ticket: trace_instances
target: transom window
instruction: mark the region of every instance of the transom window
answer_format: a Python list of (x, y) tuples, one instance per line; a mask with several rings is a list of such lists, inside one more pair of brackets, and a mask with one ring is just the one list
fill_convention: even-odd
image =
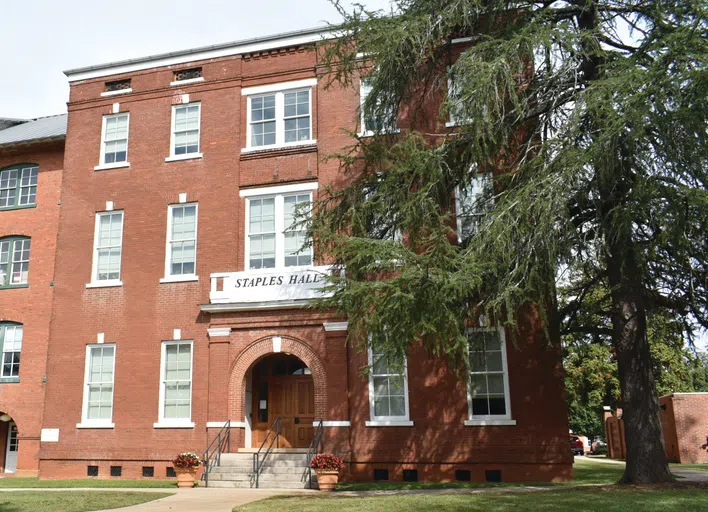
[(2, 322), (0, 325), (0, 345), (2, 348), (2, 366), (0, 376), (3, 379), (19, 379), (20, 359), (23, 337), (23, 324), (8, 322)]
[(111, 211), (97, 213), (96, 218), (96, 229), (94, 249), (93, 282), (107, 282), (111, 281), (116, 282), (120, 280), (122, 245), (123, 219), (123, 211)]
[(247, 144), (249, 148), (295, 144), (312, 141), (311, 112), (311, 87), (301, 89), (248, 96), (248, 127)]
[(486, 212), (491, 206), (490, 202), (493, 200), (493, 182), (491, 173), (479, 173), (474, 176), (469, 185), (465, 190), (459, 188), (455, 190), (456, 202), (456, 209), (458, 240), (460, 242), (467, 241), (478, 232), (482, 220)]
[(166, 276), (194, 276), (196, 272), (197, 204), (181, 204), (179, 205), (170, 205), (168, 212), (168, 228), (167, 251)]
[(114, 384), (115, 348), (114, 344), (87, 345), (84, 402), (84, 412), (82, 422), (88, 424), (99, 424), (104, 423), (111, 424), (112, 416)]
[(173, 126), (171, 156), (175, 156), (195, 154), (199, 153), (200, 147), (200, 103), (192, 103), (190, 104), (173, 106)]
[(252, 197), (247, 200), (247, 268), (253, 270), (271, 268), (306, 266), (312, 265), (313, 261), (312, 247), (303, 247), (307, 242), (307, 229), (301, 222), (302, 218), (297, 215), (307, 215), (312, 204), (312, 194), (308, 192), (276, 195), (265, 197)]
[(191, 419), (191, 396), (192, 374), (192, 341), (170, 341), (162, 343), (162, 379), (160, 417), (160, 422), (167, 422)]
[(30, 253), (31, 239), (27, 237), (8, 237), (4, 238), (0, 238), (0, 288), (5, 287), (22, 286), (28, 284), (28, 277)]
[(30, 206), (36, 204), (36, 194), (38, 174), (38, 166), (29, 164), (16, 166), (4, 169), (0, 171), (0, 208), (12, 208), (22, 206)]
[(468, 390), (469, 414), (471, 420), (498, 419), (510, 419), (508, 380), (505, 343), (503, 329), (468, 329), (468, 336), (469, 341)]
[(372, 421), (386, 421), (397, 422), (409, 420), (407, 378), (406, 361), (400, 366), (390, 364), (380, 352), (369, 349), (369, 363), (371, 367), (369, 378), (370, 415)]
[(117, 164), (127, 162), (128, 137), (129, 125), (129, 113), (122, 113), (103, 117), (103, 138), (101, 152), (101, 164), (106, 165)]

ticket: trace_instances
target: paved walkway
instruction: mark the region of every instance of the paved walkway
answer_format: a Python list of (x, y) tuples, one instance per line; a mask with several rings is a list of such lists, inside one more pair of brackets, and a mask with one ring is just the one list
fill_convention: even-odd
[[(688, 469), (684, 469), (676, 465), (672, 465), (670, 469), (672, 474), (680, 478), (680, 481), (685, 482), (697, 482), (708, 483), (708, 471)], [(603, 457), (580, 457), (590, 462), (594, 462), (602, 464), (625, 465), (623, 460), (610, 459)], [(580, 459), (576, 456), (576, 460)]]

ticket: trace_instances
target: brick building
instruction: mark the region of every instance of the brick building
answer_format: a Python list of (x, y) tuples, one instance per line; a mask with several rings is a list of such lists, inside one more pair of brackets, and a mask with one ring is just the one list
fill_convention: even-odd
[[(170, 459), (180, 450), (202, 452), (228, 419), (231, 423), (231, 451), (257, 449), (277, 417), (282, 421), (281, 447), (307, 448), (321, 423), (326, 451), (342, 454), (348, 462), (347, 478), (420, 479), (534, 481), (570, 478), (571, 468), (560, 353), (544, 345), (536, 317), (528, 314), (515, 347), (500, 328), (469, 331), (477, 366), (467, 379), (415, 347), (409, 352), (404, 372), (346, 344), (347, 319), (303, 308), (318, 292), (328, 261), (301, 249), (304, 234), (290, 225), (296, 206), (313, 201), (326, 186), (342, 186), (337, 162), (322, 159), (352, 142), (344, 130), (361, 130), (359, 91), (329, 87), (313, 46), (324, 34), (316, 29), (67, 71), (71, 85), (42, 436), (39, 463), (41, 477), (119, 476), (130, 478), (170, 476)], [(452, 129), (441, 119), (432, 121), (437, 130)], [(363, 378), (361, 369), (374, 361), (372, 374)]]
[(29, 120), (0, 119), (0, 344), (2, 355), (0, 366), (0, 466), (2, 473), (23, 476), (37, 476), (44, 393), (44, 383), (50, 323), (61, 182), (63, 165), (63, 153), (67, 115)]

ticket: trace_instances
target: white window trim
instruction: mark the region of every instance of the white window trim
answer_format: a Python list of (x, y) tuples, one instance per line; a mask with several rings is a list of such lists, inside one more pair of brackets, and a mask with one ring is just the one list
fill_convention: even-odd
[[(370, 92), (370, 88), (366, 94), (363, 93), (365, 86), (365, 79), (360, 79), (360, 87), (359, 91), (360, 95), (360, 117), (359, 121), (360, 125), (360, 129), (358, 135), (361, 137), (371, 137), (375, 135), (374, 131), (365, 129), (365, 120), (364, 103), (367, 97)], [(400, 128), (398, 128), (398, 119), (395, 120), (396, 127), (392, 129), (388, 130), (383, 130), (379, 133), (384, 134), (395, 134), (400, 133)]]
[(123, 89), (112, 91), (105, 91), (101, 93), (100, 94), (101, 97), (107, 97), (125, 94), (131, 93), (133, 92), (132, 88), (126, 88), (128, 89)]
[[(170, 156), (164, 159), (167, 162), (194, 159), (198, 159), (203, 157), (201, 142), (201, 101), (194, 101), (192, 102), (172, 105), (171, 118), (170, 148), (169, 150)], [(175, 155), (175, 146), (176, 110), (179, 108), (192, 106), (197, 105), (199, 109), (198, 122), (198, 138), (197, 142), (198, 146), (198, 151), (195, 153), (188, 153), (180, 155)]]
[[(244, 258), (244, 268), (246, 272), (256, 272), (280, 270), (294, 271), (313, 268), (314, 264), (314, 251), (311, 246), (312, 256), (311, 265), (285, 266), (285, 249), (284, 202), (284, 197), (288, 195), (301, 194), (308, 193), (310, 197), (310, 203), (313, 204), (314, 199), (311, 189), (305, 189), (298, 191), (276, 193), (276, 190), (283, 187), (271, 187), (271, 193), (259, 195), (247, 195), (245, 207), (245, 240), (244, 247), (245, 251)], [(250, 201), (271, 198), (275, 198), (274, 215), (275, 213), (275, 266), (272, 268), (258, 269), (250, 269)]]
[(98, 246), (100, 219), (101, 215), (108, 215), (116, 213), (121, 213), (122, 217), (121, 230), (121, 255), (119, 263), (119, 274), (122, 274), (123, 245), (123, 237), (125, 217), (124, 210), (111, 210), (109, 211), (97, 212), (95, 216), (94, 242), (93, 247), (93, 255), (91, 281), (86, 286), (86, 288), (92, 288), (111, 287), (122, 286), (123, 284), (121, 279), (115, 280), (98, 280), (97, 276), (98, 256), (97, 252)]
[[(166, 238), (165, 263), (165, 270), (164, 277), (159, 280), (162, 283), (196, 281), (199, 279), (196, 273), (198, 242), (198, 202), (192, 202), (190, 203), (181, 203), (168, 205), (167, 227)], [(173, 217), (173, 212), (174, 208), (188, 206), (195, 206), (195, 259), (194, 264), (195, 272), (191, 274), (173, 275), (170, 273), (171, 269), (171, 237)]]
[[(100, 155), (99, 164), (93, 168), (95, 170), (105, 170), (126, 167), (130, 167), (129, 158), (130, 122), (130, 112), (117, 112), (117, 113), (105, 115), (102, 118), (102, 125), (100, 145)], [(105, 141), (107, 120), (111, 118), (120, 117), (122, 116), (127, 117), (126, 134), (126, 160), (122, 162), (105, 163)]]
[(287, 185), (268, 187), (264, 187), (249, 189), (243, 189), (239, 191), (239, 196), (243, 198), (245, 197), (266, 196), (292, 193), (311, 190), (317, 190), (319, 186), (319, 182), (308, 182), (306, 183), (300, 183)]
[(169, 86), (171, 87), (192, 84), (202, 82), (206, 81), (205, 80), (203, 76), (199, 77), (189, 79), (181, 80), (177, 80), (170, 82)]
[[(314, 138), (313, 127), (313, 89), (316, 84), (316, 79), (265, 86), (242, 89), (242, 95), (247, 95), (246, 143), (246, 147), (242, 149), (240, 153), (245, 153), (285, 148), (314, 145), (318, 142)], [(309, 125), (310, 139), (302, 141), (285, 142), (284, 93), (308, 91), (309, 99)], [(275, 120), (276, 126), (275, 130), (276, 140), (275, 144), (256, 146), (252, 146), (251, 142), (251, 104), (252, 98), (275, 94), (275, 109), (276, 113)]]
[[(193, 390), (194, 360), (194, 345), (193, 340), (169, 340), (161, 342), (160, 380), (158, 412), (158, 422), (153, 424), (153, 428), (194, 428), (195, 424), (192, 420)], [(165, 374), (166, 368), (165, 364), (166, 354), (166, 347), (170, 345), (178, 345), (181, 344), (191, 344), (190, 355), (191, 359), (190, 364), (190, 418), (164, 418)]]
[(509, 383), (509, 374), (508, 370), (505, 331), (501, 325), (497, 327), (481, 328), (468, 328), (468, 331), (476, 332), (497, 330), (499, 334), (502, 357), (502, 366), (504, 374), (504, 394), (506, 410), (506, 415), (494, 415), (472, 416), (472, 409), (471, 382), (471, 377), (469, 369), (467, 369), (467, 390), (468, 412), (468, 419), (463, 423), (468, 426), (505, 425), (515, 425), (516, 421), (512, 419)]
[(370, 346), (367, 351), (368, 355), (368, 361), (370, 366), (369, 377), (369, 392), (370, 420), (365, 422), (365, 426), (412, 426), (415, 424), (410, 419), (409, 397), (407, 367), (407, 355), (403, 362), (403, 370), (405, 402), (405, 410), (406, 414), (403, 416), (375, 416), (375, 392), (374, 394), (373, 352)]
[[(86, 345), (85, 356), (85, 368), (83, 392), (82, 413), (81, 423), (76, 424), (76, 428), (80, 429), (97, 428), (110, 429), (115, 427), (113, 420), (113, 416), (115, 401), (115, 366), (117, 357), (117, 348), (115, 343), (103, 343), (101, 344), (90, 344)], [(111, 420), (99, 419), (88, 419), (88, 398), (89, 400), (88, 386), (90, 359), (91, 350), (94, 348), (113, 346), (113, 369), (112, 373), (113, 381), (112, 380), (113, 391), (111, 409)]]
[[(462, 196), (461, 191), (459, 187), (455, 187), (455, 207), (456, 229), (458, 243), (462, 243), (462, 210), (461, 198)], [(475, 175), (475, 179), (479, 179), (483, 181), (489, 179), (493, 185), (493, 173), (489, 172), (484, 173), (476, 172)], [(475, 202), (479, 197), (478, 195), (475, 199)], [(482, 186), (486, 185), (483, 182)]]

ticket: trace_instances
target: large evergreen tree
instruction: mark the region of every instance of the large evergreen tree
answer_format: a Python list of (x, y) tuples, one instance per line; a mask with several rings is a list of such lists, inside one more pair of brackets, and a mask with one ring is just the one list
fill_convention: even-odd
[[(390, 12), (367, 12), (362, 6), (340, 10), (344, 20), (338, 39), (323, 46), (324, 62), (334, 82), (359, 88), (359, 77), (365, 73), (371, 89), (363, 110), (380, 137), (355, 139), (351, 151), (338, 155), (349, 186), (331, 193), (319, 203), (312, 225), (315, 246), (347, 270), (331, 279), (332, 297), (321, 304), (346, 312), (353, 337), (368, 340), (392, 360), (403, 355), (409, 343), (422, 343), (432, 354), (463, 362), (467, 352), (466, 326), (481, 313), (514, 331), (519, 317), (532, 308), (541, 314), (550, 343), (559, 343), (561, 332), (582, 332), (609, 336), (617, 362), (627, 437), (626, 483), (663, 482), (671, 479), (662, 445), (652, 361), (647, 336), (647, 315), (660, 308), (680, 316), (690, 331), (697, 323), (708, 326), (708, 242), (706, 119), (708, 115), (707, 31), (705, 0), (515, 0), (395, 0)], [(458, 243), (454, 228), (454, 190), (464, 195), (472, 186), (477, 172), (494, 171), (493, 183), (475, 206), (476, 229)], [(602, 281), (608, 291), (607, 324), (581, 323), (585, 298)], [(569, 307), (558, 308), (555, 279), (572, 267), (577, 271)], [(431, 118), (426, 108), (446, 91), (449, 79), (454, 91)], [(409, 121), (400, 133), (392, 133), (386, 119), (401, 114)], [(441, 127), (451, 113), (460, 126), (451, 136)]]

